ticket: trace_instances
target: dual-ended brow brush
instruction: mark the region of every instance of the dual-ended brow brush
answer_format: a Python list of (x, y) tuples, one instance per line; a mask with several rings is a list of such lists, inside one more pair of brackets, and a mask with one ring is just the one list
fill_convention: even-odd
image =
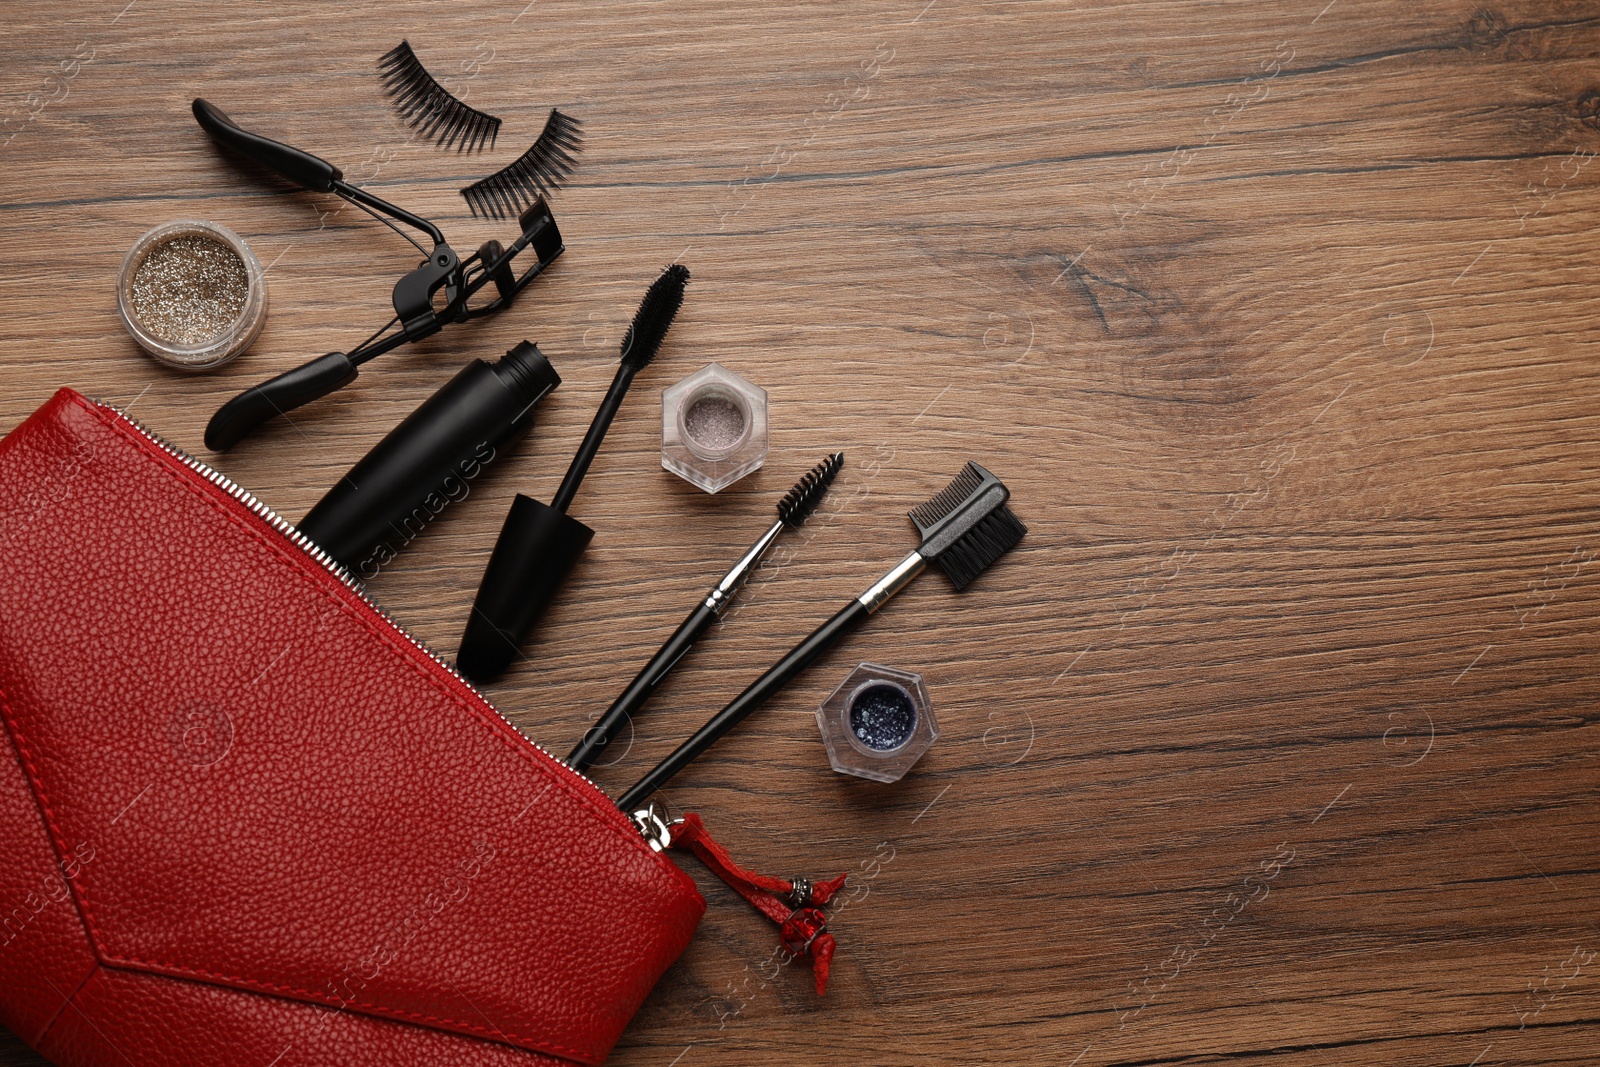
[(568, 756), (566, 762), (580, 772), (593, 764), (619, 727), (641, 708), (660, 684), (711, 625), (719, 619), (785, 529), (798, 528), (818, 505), (845, 461), (842, 451), (828, 457), (805, 474), (777, 504), (777, 520), (745, 553), (687, 617)]
[(625, 813), (634, 810), (679, 771), (770, 698), (814, 660), (892, 598), (931, 563), (941, 567), (959, 592), (1022, 539), (1027, 529), (1006, 505), (1010, 493), (1000, 479), (971, 461), (943, 491), (908, 513), (923, 539), (917, 549), (815, 631), (627, 791), (616, 803)]
[(593, 537), (593, 529), (566, 513), (637, 373), (651, 364), (683, 302), (689, 270), (675, 263), (666, 268), (647, 291), (621, 345), (621, 360), (612, 382), (550, 505), (519, 493), (508, 513), (481, 581), (458, 652), (457, 667), (470, 680), (483, 683), (499, 676), (509, 665)]

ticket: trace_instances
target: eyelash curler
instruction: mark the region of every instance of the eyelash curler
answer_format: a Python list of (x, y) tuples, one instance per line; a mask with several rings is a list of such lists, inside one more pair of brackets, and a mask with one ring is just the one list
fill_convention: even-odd
[[(310, 191), (331, 192), (375, 217), (415, 245), (427, 258), (395, 284), (392, 297), (395, 316), (374, 334), (348, 352), (331, 352), (242, 392), (221, 406), (207, 425), (204, 443), (215, 452), (228, 449), (266, 421), (337, 390), (356, 378), (360, 365), (406, 343), (433, 335), (446, 324), (475, 318), (508, 307), (519, 293), (565, 250), (560, 232), (543, 198), (536, 199), (519, 217), (521, 233), (508, 247), (490, 239), (464, 261), (453, 251), (437, 225), (344, 181), (340, 169), (315, 155), (241, 128), (225, 112), (201, 98), (194, 100), (193, 112), (201, 127), (215, 140)], [(514, 257), (530, 247), (538, 260), (519, 275), (511, 268)], [(486, 303), (469, 307), (471, 298), (492, 280), (499, 295)], [(431, 252), (395, 223), (418, 230), (433, 241)], [(554, 190), (564, 175), (554, 175), (545, 185)], [(434, 305), (442, 289), (443, 307)]]

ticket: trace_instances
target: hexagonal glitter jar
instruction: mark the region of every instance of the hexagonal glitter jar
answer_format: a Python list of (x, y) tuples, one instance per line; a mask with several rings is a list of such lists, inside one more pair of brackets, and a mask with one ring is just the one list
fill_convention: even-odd
[(662, 466), (709, 493), (716, 493), (762, 466), (768, 452), (767, 391), (715, 363), (663, 390), (663, 427)]
[(886, 783), (898, 781), (932, 745), (939, 735), (936, 718), (921, 675), (862, 661), (817, 710), (818, 725), (834, 771)]

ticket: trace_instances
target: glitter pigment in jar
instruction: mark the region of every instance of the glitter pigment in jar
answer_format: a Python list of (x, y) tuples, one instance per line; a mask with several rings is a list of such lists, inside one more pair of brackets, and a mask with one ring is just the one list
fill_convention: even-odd
[(243, 310), (248, 290), (247, 274), (242, 259), (230, 248), (204, 235), (183, 235), (153, 248), (134, 271), (132, 303), (141, 323), (156, 337), (169, 343), (191, 345), (209, 340), (233, 324)]
[(746, 421), (743, 411), (731, 398), (714, 393), (707, 393), (692, 401), (684, 415), (685, 432), (690, 441), (708, 453), (725, 452), (737, 444), (744, 435)]
[(932, 703), (921, 675), (865, 661), (857, 665), (817, 709), (817, 721), (830, 764), (839, 773), (885, 783), (895, 782), (907, 773), (938, 739), (939, 729)]
[(138, 344), (159, 361), (183, 370), (206, 370), (221, 366), (243, 352), (256, 337), (264, 323), (267, 301), (264, 275), (258, 261), (243, 239), (226, 227), (197, 220), (179, 220), (153, 229), (139, 239), (124, 259), (119, 279), (118, 304), (124, 323)]
[(663, 467), (709, 493), (716, 493), (763, 465), (769, 446), (767, 391), (714, 362), (663, 391)]
[(899, 748), (909, 740), (916, 726), (917, 710), (911, 695), (901, 686), (886, 682), (876, 682), (858, 690), (851, 701), (849, 711), (849, 726), (856, 739), (872, 751), (885, 752)]

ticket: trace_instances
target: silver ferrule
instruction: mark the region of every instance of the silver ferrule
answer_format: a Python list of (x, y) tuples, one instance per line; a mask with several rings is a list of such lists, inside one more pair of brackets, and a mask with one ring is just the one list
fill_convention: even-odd
[(857, 599), (870, 613), (874, 613), (900, 591), (926, 567), (926, 559), (917, 551), (913, 551), (890, 571)]
[(704, 605), (721, 617), (731, 604), (734, 597), (746, 583), (763, 558), (783, 531), (785, 524), (780, 520), (752, 545), (743, 556), (727, 573), (705, 599)]

